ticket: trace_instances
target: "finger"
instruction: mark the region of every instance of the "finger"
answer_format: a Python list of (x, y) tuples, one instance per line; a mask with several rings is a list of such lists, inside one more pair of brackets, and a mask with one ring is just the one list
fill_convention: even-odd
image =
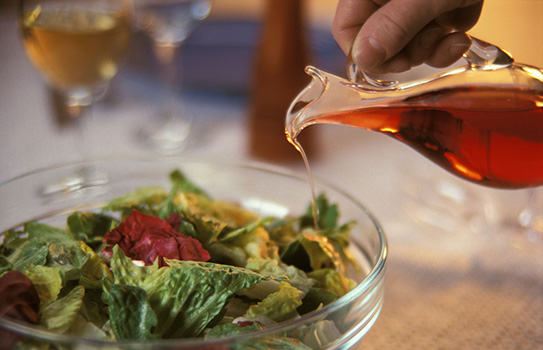
[(474, 3), (465, 7), (460, 7), (455, 9), (451, 11), (446, 12), (440, 16), (436, 19), (436, 23), (446, 28), (451, 28), (457, 31), (461, 31), (465, 32), (472, 28), (478, 21), (481, 14), (483, 5), (483, 1), (478, 1)]
[(362, 26), (372, 14), (380, 8), (379, 4), (373, 1), (367, 0), (339, 0), (338, 3), (332, 24), (331, 31), (334, 38), (346, 55), (350, 54), (353, 43)]
[(436, 4), (442, 2), (438, 2), (423, 0), (392, 0), (380, 8), (365, 22), (357, 36), (353, 45), (352, 52), (354, 62), (364, 69), (369, 70), (376, 67), (390, 59), (401, 51), (415, 36), (422, 29), (435, 18), (441, 14), (440, 8)]
[(409, 56), (403, 51), (399, 52), (399, 53), (376, 68), (368, 71), (370, 73), (377, 74), (396, 73), (400, 73), (408, 70), (414, 66)]
[(464, 53), (468, 50), (471, 44), (471, 40), (467, 34), (463, 32), (456, 32), (445, 36), (440, 40), (435, 49), (426, 62), (429, 65), (437, 68), (441, 68), (449, 66), (461, 58)]
[(440, 39), (446, 35), (449, 32), (434, 22), (431, 22), (416, 35), (407, 45), (402, 51), (406, 53), (410, 60), (410, 64), (413, 66), (419, 65), (425, 62), (433, 52)]
[[(369, 70), (374, 69), (398, 54), (422, 29), (435, 19), (446, 13), (451, 12), (460, 6), (467, 7), (472, 11), (481, 7), (475, 7), (475, 3), (480, 5), (482, 0), (458, 0), (438, 1), (416, 0), (392, 0), (387, 2), (368, 18), (358, 33), (353, 44), (351, 53), (354, 61), (363, 69)], [(450, 19), (442, 18), (447, 24)]]

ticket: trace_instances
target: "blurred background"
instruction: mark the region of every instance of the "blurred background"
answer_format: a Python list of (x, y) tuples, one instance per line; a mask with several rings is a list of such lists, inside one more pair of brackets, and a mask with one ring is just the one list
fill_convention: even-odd
[[(493, 190), (466, 183), (445, 172), (401, 143), (376, 133), (336, 126), (320, 126), (310, 133), (310, 163), (314, 175), (345, 189), (377, 215), (389, 238), (390, 251), (385, 303), (382, 314), (366, 339), (366, 349), (530, 349), (543, 348), (543, 245), (539, 242), (527, 246), (523, 231), (517, 229), (519, 216), (527, 201), (527, 191)], [(300, 157), (278, 158), (265, 152), (287, 144), (281, 131), (273, 135), (276, 144), (254, 153), (251, 139), (255, 120), (255, 100), (257, 95), (275, 96), (278, 90), (266, 91), (270, 77), (257, 76), (257, 61), (269, 68), (269, 73), (278, 68), (271, 62), (261, 62), (258, 53), (264, 44), (264, 27), (272, 12), (266, 0), (213, 0), (209, 15), (199, 23), (182, 45), (172, 64), (175, 68), (174, 93), (190, 123), (190, 131), (180, 147), (165, 153), (210, 156), (224, 159), (270, 162), (301, 172), (305, 171)], [(49, 89), (25, 54), (17, 24), (17, 0), (0, 0), (0, 183), (21, 174), (54, 164), (77, 160), (83, 157), (73, 145), (78, 137), (67, 123), (59, 97)], [(142, 31), (137, 30), (119, 74), (114, 78), (106, 95), (96, 104), (92, 119), (84, 122), (83, 133), (88, 146), (85, 156), (124, 155), (136, 154), (161, 155), (145, 138), (158, 121), (151, 116), (163, 103), (161, 99), (169, 88), (163, 79), (151, 38)], [(517, 61), (543, 67), (543, 0), (487, 0), (481, 18), (471, 34), (501, 47), (512, 54)], [(299, 17), (304, 38), (297, 55), (307, 54), (307, 63), (344, 77), (346, 59), (329, 32), (337, 1), (327, 0), (305, 0)], [(280, 77), (286, 85), (300, 84), (300, 77), (294, 74)], [(280, 126), (284, 121), (284, 113), (274, 115)], [(268, 42), (286, 39), (278, 37)]]

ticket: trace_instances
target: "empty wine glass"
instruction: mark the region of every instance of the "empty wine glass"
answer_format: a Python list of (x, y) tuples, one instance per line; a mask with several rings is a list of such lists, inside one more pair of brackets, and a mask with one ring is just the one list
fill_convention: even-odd
[[(66, 105), (66, 110), (73, 123), (80, 130), (82, 119), (86, 118), (95, 97), (104, 94), (111, 79), (116, 75), (120, 61), (128, 46), (131, 35), (131, 20), (133, 9), (131, 0), (22, 0), (20, 8), (20, 24), (25, 49), (30, 59), (51, 87), (59, 93)], [(89, 166), (83, 168), (71, 177), (45, 187), (44, 193), (54, 193), (103, 184), (107, 179), (106, 175)], [(85, 156), (83, 134), (76, 135), (78, 151), (81, 157)]]
[(179, 93), (181, 79), (179, 68), (179, 50), (186, 38), (190, 36), (197, 24), (208, 16), (211, 8), (211, 0), (136, 0), (136, 26), (143, 31), (152, 39), (154, 55), (160, 66), (160, 78), (166, 86), (165, 92), (161, 96), (160, 107), (150, 124), (146, 124), (145, 128), (138, 133), (157, 151), (164, 153), (174, 153), (183, 149), (192, 127), (193, 116), (186, 109)]

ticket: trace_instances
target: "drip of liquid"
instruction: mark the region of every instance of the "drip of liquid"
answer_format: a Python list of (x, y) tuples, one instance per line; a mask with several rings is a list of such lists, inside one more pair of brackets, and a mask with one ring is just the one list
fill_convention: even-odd
[(304, 163), (308, 176), (311, 192), (311, 207), (314, 226), (316, 231), (320, 230), (319, 229), (319, 216), (318, 209), (316, 201), (316, 197), (313, 178), (312, 173), (310, 169), (308, 158), (304, 150), (299, 142), (296, 137), (292, 138), (290, 134), (286, 131), (286, 135), (288, 142), (292, 144), (295, 148), (301, 155), (303, 159)]

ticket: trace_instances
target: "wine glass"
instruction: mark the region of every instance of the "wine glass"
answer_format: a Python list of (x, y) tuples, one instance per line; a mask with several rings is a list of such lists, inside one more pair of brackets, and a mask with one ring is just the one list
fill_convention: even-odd
[(136, 26), (152, 39), (154, 56), (158, 62), (160, 79), (164, 83), (166, 91), (160, 95), (161, 99), (157, 113), (153, 115), (151, 123), (146, 123), (145, 129), (139, 130), (139, 135), (156, 151), (163, 153), (174, 153), (183, 149), (192, 127), (193, 117), (185, 107), (179, 92), (182, 80), (180, 76), (179, 65), (179, 49), (196, 27), (198, 23), (206, 18), (209, 14), (212, 4), (212, 0), (135, 0), (136, 18)]
[[(128, 47), (132, 31), (131, 20), (133, 9), (131, 0), (20, 0), (20, 24), (24, 46), (31, 61), (40, 72), (50, 86), (62, 97), (68, 116), (80, 133), (75, 137), (80, 157), (85, 157), (85, 146), (81, 129), (82, 120), (87, 118), (95, 98), (104, 94), (110, 81), (117, 73), (120, 61)], [(43, 189), (45, 194), (72, 190), (99, 185), (107, 181), (107, 176), (89, 165), (81, 169), (71, 177), (47, 186)]]

